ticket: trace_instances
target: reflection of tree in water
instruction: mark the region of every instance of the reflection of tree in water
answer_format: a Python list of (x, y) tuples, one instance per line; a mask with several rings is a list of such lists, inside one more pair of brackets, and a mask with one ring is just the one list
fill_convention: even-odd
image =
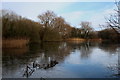
[(108, 54), (112, 56), (113, 54), (113, 56), (117, 54), (118, 56), (118, 63), (116, 64), (114, 64), (107, 66), (109, 69), (116, 72), (116, 71), (118, 72), (112, 75), (113, 76), (118, 76), (119, 78), (120, 74), (120, 57), (119, 59), (120, 55), (120, 44), (118, 44), (110, 42), (109, 43), (107, 42), (103, 42), (99, 44), (99, 48), (103, 50), (108, 53)]
[(43, 55), (45, 59), (43, 59), (49, 61), (49, 59), (54, 59), (59, 61), (63, 61), (66, 56), (70, 53), (70, 47), (68, 46), (67, 45), (65, 42), (46, 42), (45, 44), (44, 42), (43, 51), (44, 49), (44, 54)]
[(29, 64), (32, 60), (36, 60), (35, 59), (39, 54), (40, 53), (35, 54), (37, 53), (33, 54), (34, 53), (30, 51), (29, 48), (22, 48), (20, 49), (3, 49), (2, 58), (2, 71), (3, 73), (2, 74), (4, 75), (12, 72), (13, 74), (17, 72), (16, 71), (20, 69), (27, 64)]
[(110, 54), (116, 54), (117, 51), (120, 46), (120, 45), (112, 43), (108, 43), (102, 42), (103, 43), (99, 44), (99, 48), (109, 53)]
[(81, 54), (81, 58), (86, 58), (90, 57), (90, 55), (92, 52), (93, 47), (97, 46), (99, 44), (97, 43), (93, 42), (95, 43), (91, 42), (85, 42), (87, 41), (83, 42), (79, 41), (81, 42), (68, 42), (69, 46), (73, 47), (72, 48), (71, 52), (72, 50), (73, 52), (77, 49), (78, 50), (80, 50)]
[(92, 45), (93, 47), (92, 43), (88, 42), (84, 42), (86, 43), (82, 43), (80, 49), (81, 54), (81, 58), (89, 58), (91, 53), (92, 53), (92, 48), (93, 50)]
[(118, 73), (120, 77), (120, 47), (118, 50), (119, 54), (118, 52)]
[(3, 58), (3, 61), (7, 61), (6, 62), (2, 64), (7, 64), (7, 62), (13, 64), (15, 63), (15, 60), (18, 60), (17, 63), (19, 62), (24, 63), (28, 62), (28, 64), (31, 60), (33, 61), (38, 58), (42, 60), (42, 62), (48, 61), (50, 58), (55, 59), (61, 60), (70, 53), (70, 50), (69, 45), (68, 47), (66, 43), (52, 42), (54, 43), (50, 42), (45, 42), (47, 43), (44, 43), (42, 47), (40, 45), (36, 44), (30, 45), (28, 50), (28, 48), (24, 49), (9, 49), (9, 50), (7, 49), (3, 50), (3, 56), (2, 54)]
[(47, 63), (51, 60), (49, 59), (53, 60), (52, 59), (59, 61), (57, 62), (64, 61), (64, 59), (68, 54), (69, 56), (70, 51), (70, 47), (69, 46), (68, 47), (66, 43), (58, 42), (47, 42), (43, 43), (43, 46), (42, 46), (38, 44), (33, 44), (28, 47), (29, 48), (19, 49), (4, 49), (3, 52), (2, 59), (3, 57), (2, 61), (3, 63), (2, 67), (3, 65), (3, 72), (6, 72), (2, 74), (4, 75), (5, 74), (11, 73), (12, 72), (13, 74), (21, 68), (25, 67), (25, 66), (30, 64), (34, 61), (36, 61), (42, 64), (43, 63)]
[[(101, 42), (100, 46), (98, 43), (94, 43), (88, 42), (90, 43), (84, 42), (79, 42), (75, 43), (71, 42), (46, 42), (42, 44), (42, 46), (38, 44), (33, 44), (28, 47), (30, 48), (22, 49), (17, 49), (3, 50), (3, 72), (11, 71), (12, 73), (17, 71), (21, 68), (26, 66), (26, 65), (30, 64), (34, 61), (36, 61), (41, 64), (45, 63), (49, 63), (49, 61), (53, 59), (54, 60), (58, 61), (60, 64), (66, 57), (67, 56), (71, 53), (71, 52), (76, 50), (80, 50), (81, 56), (81, 58), (89, 58), (91, 53), (92, 53), (93, 47), (98, 46), (98, 44), (101, 49), (104, 49), (104, 46), (108, 51), (110, 50), (105, 47), (107, 46), (108, 48), (109, 46), (106, 45), (106, 46), (102, 44)], [(113, 47), (112, 44), (110, 47)], [(113, 52), (115, 48), (116, 49), (115, 47), (113, 50)]]

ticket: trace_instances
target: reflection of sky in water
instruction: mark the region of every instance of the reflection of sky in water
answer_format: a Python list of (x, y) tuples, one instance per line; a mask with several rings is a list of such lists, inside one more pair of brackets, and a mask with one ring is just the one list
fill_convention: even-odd
[[(118, 54), (114, 54), (114, 52), (112, 55), (108, 54), (100, 49), (98, 48), (94, 48), (93, 52), (92, 52), (90, 57), (86, 59), (82, 60), (80, 56), (81, 54), (80, 50), (75, 50), (75, 52), (71, 52), (71, 54), (67, 57), (65, 61), (66, 61), (66, 63), (70, 64), (68, 63), (73, 64), (82, 64), (86, 62), (84, 61), (89, 61), (90, 62), (91, 65), (91, 63), (104, 65), (105, 66), (108, 64), (112, 64), (112, 63), (116, 64), (119, 63), (115, 61), (118, 60)], [(88, 64), (89, 64), (89, 63), (85, 63)]]
[(113, 64), (111, 63), (115, 64), (119, 63), (117, 62), (118, 58), (118, 54), (116, 54), (112, 53), (115, 55), (112, 55), (103, 51), (99, 49), (94, 49), (94, 50), (91, 57), (91, 62), (98, 63), (105, 66), (109, 64)]
[(88, 77), (95, 77), (93, 78), (97, 77), (95, 78), (100, 77), (104, 77), (102, 76), (106, 77), (111, 74), (111, 71), (107, 70), (107, 68), (109, 65), (113, 65), (113, 66), (119, 63), (117, 62), (118, 58), (118, 54), (111, 55), (109, 54), (105, 54), (107, 53), (98, 48), (94, 48), (93, 53), (92, 51), (91, 56), (87, 59), (81, 59), (80, 55), (80, 53), (81, 55), (80, 50), (75, 50), (75, 52), (74, 52), (68, 56), (66, 60), (65, 61), (66, 65), (66, 69), (64, 70), (68, 70), (71, 71), (75, 74), (79, 76), (76, 77), (82, 77), (82, 78), (86, 77), (90, 78)]
[(68, 64), (81, 64), (80, 57), (80, 50), (75, 50), (75, 52), (71, 52), (71, 54), (67, 57), (65, 61), (67, 65)]
[[(98, 78), (109, 77), (113, 77), (112, 75), (117, 73), (117, 70), (111, 70), (110, 67), (116, 67), (118, 64), (118, 47), (115, 48), (110, 45), (106, 47), (102, 45), (90, 44), (89, 45), (85, 43), (56, 43), (47, 43), (49, 44), (45, 44), (43, 52), (39, 52), (41, 48), (36, 47), (32, 48), (35, 49), (35, 50), (24, 52), (24, 54), (18, 55), (15, 53), (11, 51), (11, 54), (9, 50), (9, 55), (8, 52), (4, 51), (3, 58), (3, 77), (10, 78), (22, 78), (22, 75), (24, 71), (26, 65), (30, 65), (34, 62), (32, 61), (36, 61), (39, 63), (43, 63), (48, 62), (52, 59), (54, 58), (54, 59), (58, 60), (59, 64), (56, 65), (56, 66), (46, 70), (42, 69), (38, 69), (29, 77), (32, 78), (38, 78), (42, 77), (49, 78)], [(112, 51), (111, 48), (113, 49)], [(44, 51), (45, 50), (47, 51)], [(54, 51), (51, 51), (52, 50)]]

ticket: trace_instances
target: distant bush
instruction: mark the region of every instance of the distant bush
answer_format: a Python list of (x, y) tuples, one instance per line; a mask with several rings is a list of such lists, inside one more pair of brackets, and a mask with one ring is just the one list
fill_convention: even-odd
[(106, 40), (117, 41), (118, 40), (118, 36), (113, 29), (106, 29), (102, 30), (98, 32), (98, 36), (104, 40)]

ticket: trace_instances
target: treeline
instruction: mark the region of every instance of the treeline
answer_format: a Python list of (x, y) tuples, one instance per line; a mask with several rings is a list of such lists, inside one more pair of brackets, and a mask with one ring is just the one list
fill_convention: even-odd
[(5, 10), (3, 10), (2, 13), (2, 27), (3, 25), (2, 30), (3, 39), (11, 39), (9, 38), (16, 39), (29, 39), (31, 43), (32, 42), (35, 43), (33, 42), (49, 41), (58, 41), (68, 38), (70, 36), (71, 26), (65, 22), (65, 20), (61, 17), (57, 17), (52, 11), (48, 11), (38, 16), (38, 17), (40, 20), (40, 22), (35, 22), (29, 19), (21, 17), (22, 16), (19, 16), (15, 13), (11, 11)]
[(81, 28), (72, 28), (71, 35), (71, 37), (74, 37), (88, 39), (93, 39), (98, 38), (97, 32), (93, 29), (90, 22), (85, 21), (80, 23)]
[(38, 23), (33, 21), (26, 18), (21, 18), (23, 17), (19, 16), (13, 12), (5, 10), (3, 10), (2, 13), (2, 27), (3, 25), (2, 30), (2, 35), (3, 39), (11, 39), (9, 38), (16, 39), (29, 39), (30, 41), (34, 41), (34, 42), (38, 41), (39, 43), (39, 32), (41, 29), (41, 24)]
[(64, 18), (57, 16), (54, 12), (50, 11), (46, 11), (46, 12), (39, 15), (38, 16), (39, 22), (36, 22), (26, 18), (22, 17), (11, 11), (6, 10), (2, 10), (2, 17), (1, 15), (2, 23), (2, 35), (3, 39), (27, 39), (31, 42), (29, 43), (39, 43), (43, 41), (61, 41), (70, 38), (77, 38), (92, 39), (101, 38), (106, 40), (111, 40), (115, 41), (118, 37), (116, 33), (111, 29), (107, 29), (100, 31), (94, 31), (94, 29), (92, 27), (90, 22), (85, 21), (80, 23), (81, 28), (77, 28), (73, 27), (66, 22)]
[(98, 31), (98, 36), (102, 39), (108, 41), (116, 42), (120, 42), (119, 39), (120, 41), (120, 33), (116, 33), (116, 31), (112, 30), (114, 29), (108, 28), (100, 31)]

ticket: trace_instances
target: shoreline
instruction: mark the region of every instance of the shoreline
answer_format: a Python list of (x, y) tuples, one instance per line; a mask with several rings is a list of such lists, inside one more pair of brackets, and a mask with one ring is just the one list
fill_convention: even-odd
[[(27, 39), (2, 39), (2, 43), (0, 44), (2, 44), (2, 48), (22, 48), (27, 47), (27, 44), (29, 44), (29, 40)], [(78, 42), (91, 41), (103, 41), (100, 39), (90, 39), (86, 40), (88, 39), (78, 38), (70, 38), (63, 40), (49, 41), (42, 41), (45, 42), (60, 42), (64, 41), (69, 42), (76, 42), (74, 41)]]
[(101, 41), (103, 40), (98, 38), (94, 39), (90, 39), (78, 38), (68, 38), (70, 39), (66, 39), (66, 41)]

